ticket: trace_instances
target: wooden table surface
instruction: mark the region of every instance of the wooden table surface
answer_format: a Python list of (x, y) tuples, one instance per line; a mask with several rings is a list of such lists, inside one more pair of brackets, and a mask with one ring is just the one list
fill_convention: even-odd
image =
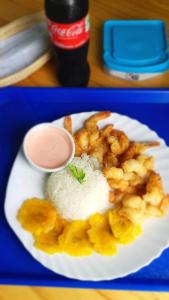
[[(130, 82), (111, 77), (104, 73), (102, 66), (101, 55), (101, 33), (103, 21), (110, 18), (115, 19), (163, 19), (167, 24), (169, 29), (169, 6), (168, 0), (144, 0), (140, 1), (136, 0), (90, 0), (90, 6), (92, 33), (89, 55), (89, 60), (91, 68), (91, 73), (90, 86), (99, 87), (169, 87), (169, 73), (166, 74), (155, 79), (139, 82)], [(81, 300), (85, 299), (98, 300), (128, 299), (132, 300), (147, 299), (156, 300), (169, 299), (169, 293), (152, 293), (132, 292), (112, 291), (90, 290), (80, 290), (53, 288), (25, 287), (18, 287), (0, 286), (0, 300), (7, 300), (12, 299), (23, 300), (51, 300), (58, 299)], [(43, 8), (43, 0), (5, 0), (0, 2), (0, 25), (6, 25), (8, 22), (25, 15), (31, 14), (40, 10)], [(58, 83), (55, 72), (55, 66), (53, 58), (49, 63), (25, 80), (17, 84), (20, 86), (58, 86)]]
[[(119, 79), (106, 74), (103, 69), (101, 57), (102, 53), (102, 25), (105, 20), (110, 18), (115, 19), (163, 19), (168, 26), (169, 31), (169, 4), (168, 0), (140, 0), (142, 1), (134, 0), (90, 0), (91, 28), (91, 41), (89, 55), (89, 61), (91, 68), (91, 76), (89, 85), (95, 87), (169, 87), (169, 72), (155, 78), (139, 82), (132, 82)], [(1, 0), (0, 3), (0, 25), (8, 24), (8, 22), (25, 15), (31, 14), (43, 8), (43, 0)], [(25, 80), (19, 83), (18, 85), (27, 86), (58, 86), (57, 76), (55, 70), (55, 63), (53, 59), (39, 70)]]

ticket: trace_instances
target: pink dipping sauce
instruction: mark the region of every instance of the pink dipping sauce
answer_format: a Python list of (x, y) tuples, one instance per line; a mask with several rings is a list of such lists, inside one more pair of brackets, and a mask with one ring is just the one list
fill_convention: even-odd
[(27, 139), (26, 146), (26, 150), (27, 154), (34, 164), (35, 164), (43, 168), (53, 169), (62, 166), (67, 162), (70, 157), (72, 153), (72, 145), (68, 135), (61, 129), (57, 128), (56, 129), (54, 126), (44, 127), (37, 129), (31, 133), (30, 134)]

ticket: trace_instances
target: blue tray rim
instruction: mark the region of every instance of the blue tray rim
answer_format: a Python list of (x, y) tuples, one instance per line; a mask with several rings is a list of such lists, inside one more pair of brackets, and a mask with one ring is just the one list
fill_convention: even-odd
[[(169, 87), (163, 88), (110, 88), (105, 88), (101, 87), (95, 88), (96, 87), (82, 88), (73, 88), (51, 87), (34, 87), (36, 86), (30, 87), (24, 87), (12, 86), (10, 87), (6, 87), (0, 88), (0, 96), (6, 92), (7, 93), (11, 95), (16, 92), (23, 93), (26, 91), (28, 96), (33, 89), (37, 92), (42, 89), (46, 91), (54, 90), (61, 94), (72, 92), (74, 93), (78, 92), (80, 94), (99, 93), (108, 93), (112, 92), (115, 94), (131, 94), (139, 96), (141, 94), (149, 94), (155, 96), (154, 98), (150, 98), (145, 102), (148, 103), (167, 103), (169, 102), (169, 98), (164, 97), (169, 93)], [(135, 99), (127, 99), (127, 101), (124, 97), (124, 99), (118, 99), (118, 102), (123, 103), (124, 102), (133, 103), (133, 101), (136, 105)], [(144, 99), (138, 97), (137, 99), (137, 103), (145, 103)], [(7, 102), (6, 98), (5, 100), (0, 99), (0, 105)], [(160, 93), (160, 101), (157, 96), (158, 94), (158, 97)], [(112, 100), (116, 102), (116, 98)], [(9, 103), (11, 100), (10, 98)]]

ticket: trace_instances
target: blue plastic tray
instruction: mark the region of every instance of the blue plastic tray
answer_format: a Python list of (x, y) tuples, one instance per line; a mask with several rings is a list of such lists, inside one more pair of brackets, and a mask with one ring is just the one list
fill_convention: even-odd
[(74, 89), (70, 90), (50, 88), (6, 88), (0, 90), (0, 204), (0, 284), (7, 284), (30, 285), (46, 286), (69, 287), (105, 289), (149, 290), (158, 291), (169, 291), (169, 250), (164, 251), (163, 255), (147, 267), (136, 273), (121, 279), (111, 281), (93, 282), (85, 282), (69, 279), (55, 274), (45, 268), (33, 259), (29, 253), (25, 250), (15, 235), (8, 226), (4, 216), (3, 208), (6, 186), (11, 167), (24, 135), (27, 130), (32, 126), (40, 122), (51, 121), (69, 113), (96, 110), (109, 110), (130, 116), (148, 125), (169, 143), (168, 123), (169, 111), (169, 90), (144, 90), (82, 89), (78, 90)]

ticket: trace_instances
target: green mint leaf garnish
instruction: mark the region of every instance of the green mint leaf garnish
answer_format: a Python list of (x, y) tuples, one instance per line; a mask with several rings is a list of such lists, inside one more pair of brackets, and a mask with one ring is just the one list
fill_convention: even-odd
[(68, 168), (71, 173), (79, 182), (81, 185), (84, 181), (85, 177), (86, 176), (84, 171), (82, 170), (84, 169), (78, 169), (74, 164), (70, 164), (69, 163)]

